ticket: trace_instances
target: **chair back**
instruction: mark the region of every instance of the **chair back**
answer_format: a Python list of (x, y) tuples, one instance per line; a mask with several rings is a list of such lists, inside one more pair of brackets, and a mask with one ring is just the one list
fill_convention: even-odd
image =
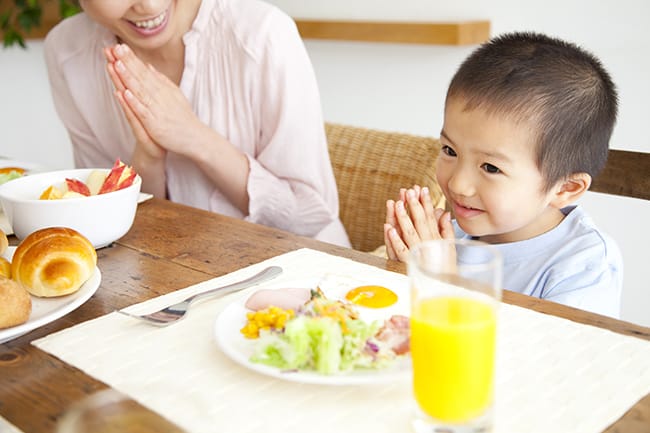
[(650, 200), (650, 153), (646, 153), (620, 150), (610, 149), (608, 159), (606, 165), (602, 171), (593, 181), (590, 190), (592, 191), (641, 199)]
[(338, 189), (340, 205), (340, 218), (347, 231), (354, 249), (365, 251), (372, 251), (383, 244), (383, 224), (385, 220), (387, 199), (398, 199), (399, 187), (410, 187), (416, 184), (429, 187), (434, 203), (444, 204), (443, 195), (436, 181), (435, 170), (435, 162), (440, 150), (440, 143), (438, 139), (395, 132), (388, 132), (326, 122), (325, 127), (329, 148), (329, 152)]

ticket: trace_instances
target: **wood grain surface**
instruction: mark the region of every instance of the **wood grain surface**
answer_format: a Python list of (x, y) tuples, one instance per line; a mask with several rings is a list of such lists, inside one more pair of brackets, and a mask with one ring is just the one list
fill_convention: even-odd
[[(77, 369), (30, 345), (30, 341), (122, 308), (241, 268), (296, 249), (306, 247), (345, 257), (392, 271), (405, 273), (405, 265), (375, 256), (297, 236), (286, 232), (257, 225), (157, 199), (139, 205), (134, 225), (127, 235), (110, 247), (98, 250), (98, 265), (102, 272), (101, 287), (88, 302), (62, 318), (0, 346), (0, 415), (27, 433), (53, 433), (58, 419), (70, 404), (107, 386)], [(507, 291), (503, 301), (542, 312), (650, 340), (650, 329)], [(650, 394), (640, 401), (605, 432), (650, 433)], [(10, 242), (15, 245), (18, 241), (13, 237)]]
[(650, 200), (650, 153), (627, 151), (610, 149), (608, 159), (605, 167), (601, 173), (593, 180), (590, 190), (592, 191), (641, 199)]

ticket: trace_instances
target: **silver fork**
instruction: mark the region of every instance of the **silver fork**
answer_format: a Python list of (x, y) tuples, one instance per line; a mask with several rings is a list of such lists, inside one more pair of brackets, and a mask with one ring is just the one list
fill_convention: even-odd
[(180, 302), (153, 313), (144, 315), (138, 315), (119, 310), (117, 312), (146, 322), (158, 326), (166, 326), (176, 322), (185, 316), (191, 304), (197, 300), (212, 296), (217, 296), (221, 297), (252, 286), (271, 279), (282, 273), (282, 268), (277, 266), (272, 266), (267, 268), (255, 275), (247, 279), (227, 285), (201, 292), (191, 296)]

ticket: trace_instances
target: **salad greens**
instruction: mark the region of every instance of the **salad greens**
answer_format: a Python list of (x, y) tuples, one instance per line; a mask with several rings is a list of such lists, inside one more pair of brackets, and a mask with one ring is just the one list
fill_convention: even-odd
[(0, 173), (0, 185), (17, 178), (22, 177), (22, 173), (13, 170), (7, 173)]
[(395, 353), (381, 341), (376, 340), (374, 336), (382, 325), (380, 322), (367, 323), (360, 319), (354, 310), (338, 301), (318, 299), (309, 302), (305, 311), (301, 312), (286, 323), (284, 330), (265, 330), (261, 332), (250, 361), (288, 370), (312, 370), (322, 374), (333, 374), (358, 368), (375, 369), (385, 367), (396, 357)]

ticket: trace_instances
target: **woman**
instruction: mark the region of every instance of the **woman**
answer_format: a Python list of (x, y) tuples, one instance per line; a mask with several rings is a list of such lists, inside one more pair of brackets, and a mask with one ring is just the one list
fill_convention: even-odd
[(316, 80), (309, 59), (292, 20), (272, 5), (256, 0), (80, 0), (84, 13), (63, 21), (48, 34), (44, 47), (55, 106), (71, 137), (77, 167), (110, 167), (117, 157), (129, 162), (143, 178), (143, 189), (157, 196), (342, 245), (350, 245), (338, 215), (338, 195), (329, 159)]

